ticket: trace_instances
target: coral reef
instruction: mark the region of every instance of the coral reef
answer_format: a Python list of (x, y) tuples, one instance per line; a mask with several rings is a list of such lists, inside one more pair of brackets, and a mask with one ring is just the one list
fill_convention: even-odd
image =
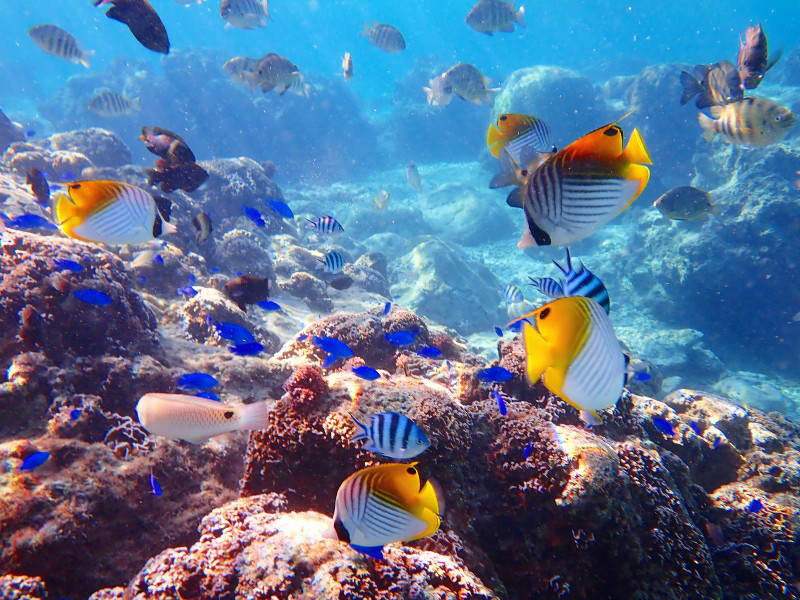
[(12, 143), (24, 141), (25, 137), (21, 126), (13, 122), (0, 110), (0, 152), (4, 152)]

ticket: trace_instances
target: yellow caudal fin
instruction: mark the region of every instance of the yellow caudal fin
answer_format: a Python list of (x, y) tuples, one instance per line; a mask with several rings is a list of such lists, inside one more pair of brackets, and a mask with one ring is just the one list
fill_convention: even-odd
[(526, 353), (526, 357), (527, 375), (531, 383), (536, 382), (542, 375), (550, 364), (550, 349), (548, 345), (536, 329), (527, 321), (523, 325), (523, 335)]
[(501, 133), (494, 125), (490, 125), (487, 131), (487, 136), (486, 141), (491, 153), (494, 157), (499, 158), (500, 154), (501, 147), (496, 146), (501, 139)]
[(623, 159), (631, 163), (648, 165), (653, 164), (651, 157), (646, 147), (643, 139), (638, 129), (634, 129), (632, 133), (629, 141), (622, 155)]

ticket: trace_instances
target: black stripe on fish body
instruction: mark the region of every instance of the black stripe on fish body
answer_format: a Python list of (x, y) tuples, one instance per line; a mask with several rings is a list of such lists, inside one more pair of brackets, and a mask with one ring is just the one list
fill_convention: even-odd
[(334, 521), (334, 529), (336, 533), (339, 540), (348, 543), (350, 542), (350, 537), (349, 533), (343, 523), (338, 516)]
[(388, 448), (394, 452), (396, 449), (395, 445), (396, 441), (397, 430), (399, 425), (399, 423), (397, 419), (398, 415), (391, 413), (388, 420), (389, 436), (389, 440)]
[(154, 238), (158, 238), (162, 233), (162, 219), (158, 211), (156, 211), (153, 226), (152, 232)]
[(373, 429), (373, 444), (378, 448), (383, 448), (383, 425), (384, 415), (378, 415), (373, 417), (372, 425)]
[(409, 441), (413, 428), (413, 424), (411, 420), (407, 418), (403, 418), (401, 421), (401, 426), (404, 428), (401, 437), (401, 442), (400, 449), (403, 450), (407, 449), (409, 446)]

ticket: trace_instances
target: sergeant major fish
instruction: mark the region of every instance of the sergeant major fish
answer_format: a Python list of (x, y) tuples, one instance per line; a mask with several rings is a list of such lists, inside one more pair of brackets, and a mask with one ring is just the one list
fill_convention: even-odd
[(360, 422), (351, 413), (350, 415), (357, 429), (350, 441), (368, 440), (363, 446), (363, 449), (396, 459), (408, 459), (416, 457), (430, 447), (430, 442), (424, 432), (411, 419), (397, 412), (387, 412), (369, 416), (368, 424)]
[(791, 111), (768, 99), (749, 97), (723, 106), (710, 106), (711, 118), (701, 112), (698, 116), (699, 122), (704, 131), (703, 136), (706, 141), (711, 141), (719, 134), (726, 143), (758, 147), (769, 145), (783, 140), (795, 123), (795, 116)]
[(554, 260), (553, 262), (564, 275), (564, 280), (560, 283), (550, 278), (536, 278), (530, 277), (531, 284), (543, 294), (551, 298), (557, 298), (569, 296), (581, 296), (589, 298), (597, 302), (604, 310), (606, 314), (610, 314), (610, 299), (607, 289), (600, 279), (587, 269), (581, 260), (577, 269), (572, 266), (570, 248), (566, 248), (566, 267)]
[(93, 55), (95, 51), (87, 51), (82, 49), (80, 44), (71, 34), (57, 26), (49, 24), (43, 24), (31, 28), (28, 33), (38, 47), (50, 54), (77, 64), (79, 63), (88, 69), (90, 67), (87, 57)]
[(374, 23), (371, 27), (365, 22), (363, 24), (363, 30), (359, 35), (368, 38), (369, 43), (387, 52), (391, 53), (400, 52), (406, 48), (406, 43), (400, 31), (394, 26), (387, 24)]
[(226, 28), (235, 27), (242, 29), (252, 29), (256, 27), (266, 27), (267, 23), (267, 18), (272, 18), (268, 13), (268, 0), (222, 0), (220, 7), (220, 15), (226, 22)]
[(134, 99), (129, 99), (123, 95), (109, 90), (104, 90), (93, 96), (88, 106), (88, 110), (104, 117), (115, 117), (129, 115), (141, 111), (138, 98)]
[(479, 0), (472, 8), (466, 18), (466, 23), (477, 31), (491, 36), (495, 32), (514, 32), (514, 23), (524, 28), (525, 24), (524, 15), (524, 7), (515, 10), (514, 1), (500, 0)]

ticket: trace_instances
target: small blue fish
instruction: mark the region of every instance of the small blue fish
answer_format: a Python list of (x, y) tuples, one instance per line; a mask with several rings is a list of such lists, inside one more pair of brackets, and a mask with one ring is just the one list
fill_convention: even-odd
[(195, 394), (193, 394), (197, 397), (203, 398), (219, 402), (221, 402), (221, 399), (215, 394), (211, 392), (199, 392)]
[(426, 347), (419, 349), (416, 353), (420, 356), (424, 358), (435, 359), (442, 357), (442, 352), (438, 348), (432, 347)]
[(524, 459), (526, 459), (530, 457), (532, 450), (532, 442), (528, 442), (524, 450)]
[(150, 477), (151, 493), (156, 496), (162, 496), (162, 489), (151, 470)]
[(380, 373), (373, 368), (366, 366), (358, 366), (352, 368), (353, 373), (359, 377), (363, 379), (372, 381), (376, 380), (380, 378)]
[(508, 381), (514, 377), (513, 373), (510, 372), (504, 368), (499, 366), (495, 366), (488, 368), (479, 370), (477, 373), (478, 378), (483, 381), (497, 383)]
[(100, 307), (112, 304), (112, 299), (106, 294), (97, 290), (87, 289), (73, 291), (73, 295), (82, 302)]
[(77, 178), (75, 173), (72, 171), (65, 171), (58, 176), (58, 180), (64, 182), (71, 182), (73, 181)]
[(415, 329), (411, 332), (405, 331), (402, 330), (390, 333), (385, 333), (385, 340), (391, 344), (402, 347), (410, 345), (414, 343), (415, 337), (420, 330)]
[(220, 271), (221, 270), (217, 267), (213, 267), (211, 270), (211, 273), (219, 273)]
[(501, 328), (497, 326), (494, 327), (495, 332), (498, 337), (503, 337), (503, 332)]
[(255, 339), (254, 335), (242, 326), (234, 323), (226, 322), (217, 322), (212, 319), (211, 323), (216, 330), (220, 338), (233, 342), (238, 345), (255, 342)]
[(320, 368), (327, 369), (332, 367), (339, 359), (337, 356), (330, 354), (323, 361)]
[(26, 137), (30, 138), (34, 136), (36, 134), (35, 130), (30, 129), (32, 130), (26, 130)]
[(57, 268), (61, 270), (67, 270), (76, 273), (84, 271), (85, 267), (76, 261), (68, 259), (53, 259), (53, 265)]
[(186, 298), (191, 298), (197, 295), (198, 291), (191, 286), (184, 286), (175, 290), (178, 295), (182, 295)]
[(275, 212), (279, 214), (282, 218), (289, 219), (294, 219), (294, 214), (288, 205), (284, 202), (278, 199), (268, 198), (266, 201), (269, 207)]
[(148, 278), (142, 275), (141, 275), (137, 277), (137, 278), (140, 284), (142, 284), (146, 283), (147, 279)]
[(265, 348), (262, 344), (255, 342), (248, 342), (250, 343), (239, 344), (229, 347), (229, 350), (233, 353), (240, 356), (252, 356), (260, 354)]
[(747, 508), (748, 512), (752, 513), (756, 513), (761, 511), (765, 507), (760, 499), (754, 499), (748, 504)]
[(697, 422), (693, 420), (690, 424), (690, 427), (695, 434), (699, 436), (703, 434), (702, 433)]
[(507, 413), (507, 408), (504, 400), (500, 393), (496, 390), (493, 390), (492, 394), (497, 404), (501, 415), (505, 416)]
[(645, 371), (644, 371), (637, 373), (634, 377), (634, 381), (641, 382), (646, 382), (652, 379), (651, 375)]
[(70, 411), (69, 416), (70, 421), (76, 421), (80, 416), (82, 412), (82, 410), (77, 408)]
[(41, 452), (36, 452), (26, 457), (18, 468), (19, 471), (27, 471), (36, 469), (46, 462), (50, 456), (50, 452), (40, 451)]
[(244, 214), (258, 227), (265, 227), (266, 223), (261, 214), (257, 209), (247, 206), (243, 206), (242, 209)]
[(525, 319), (523, 319), (512, 323), (507, 326), (507, 329), (515, 333), (519, 333), (521, 329), (523, 322), (529, 322)]
[(384, 316), (389, 314), (389, 311), (390, 313), (392, 303), (389, 301), (390, 302), (386, 302), (384, 306), (383, 313)]
[(57, 226), (41, 215), (27, 213), (11, 217), (3, 216), (3, 220), (7, 228), (11, 228), (25, 230), (35, 229), (56, 230)]
[(668, 420), (658, 417), (654, 417), (652, 421), (655, 427), (663, 434), (669, 436), (674, 436), (676, 432), (672, 424)]
[(303, 341), (308, 338), (308, 335), (303, 333), (298, 336), (297, 339), (298, 342)]
[(324, 336), (313, 336), (312, 341), (313, 345), (319, 348), (325, 352), (339, 358), (349, 358), (354, 356), (353, 350), (344, 342), (336, 338)]
[(153, 263), (154, 262), (158, 264), (164, 264), (164, 260), (162, 256), (160, 254), (156, 254), (153, 259)]
[(265, 300), (257, 303), (258, 306), (266, 310), (271, 311), (276, 311), (281, 310), (281, 306), (277, 303), (273, 301), (269, 300)]
[(195, 275), (193, 273), (189, 273), (188, 278), (188, 282), (190, 286), (196, 285), (195, 284), (197, 279)]
[(714, 450), (718, 449), (721, 445), (722, 443), (722, 439), (721, 437), (717, 437), (712, 444), (712, 449)]
[(193, 373), (188, 373), (181, 376), (178, 381), (178, 385), (180, 388), (196, 390), (206, 390), (215, 387), (219, 382), (212, 376), (208, 374), (200, 372), (195, 372)]
[(241, 277), (243, 275), (241, 271), (236, 271), (236, 277)]

